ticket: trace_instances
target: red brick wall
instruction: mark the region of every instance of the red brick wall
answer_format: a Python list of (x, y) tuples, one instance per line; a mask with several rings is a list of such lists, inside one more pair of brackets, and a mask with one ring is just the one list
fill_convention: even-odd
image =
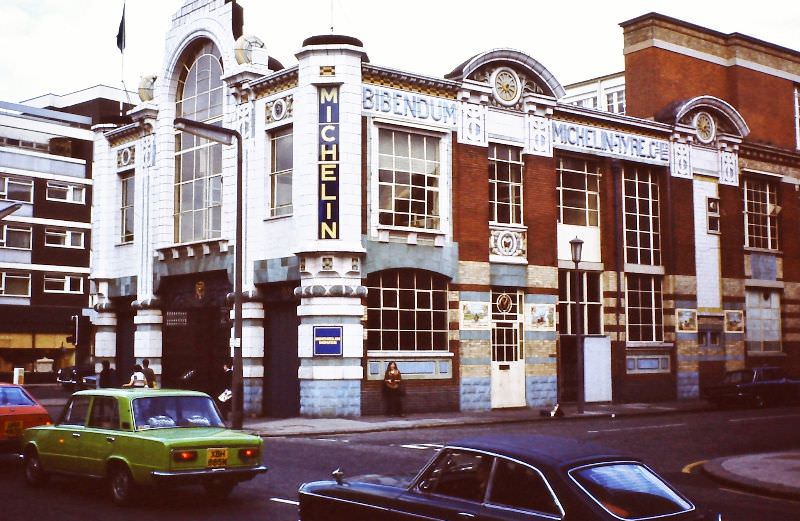
[(673, 101), (689, 99), (701, 95), (710, 95), (732, 102), (729, 95), (726, 67), (654, 47), (651, 47), (625, 55), (626, 107), (626, 115), (645, 118), (652, 117)]
[(557, 230), (558, 208), (556, 166), (555, 158), (527, 155), (524, 158), (524, 199), (523, 203), (524, 221), (528, 229), (528, 261), (530, 265), (549, 266), (557, 266)]
[(481, 261), (488, 262), (489, 252), (489, 211), (488, 150), (484, 147), (459, 144), (454, 133), (453, 138), (453, 189), (452, 196), (454, 239), (459, 245), (459, 259), (465, 261)]
[(793, 82), (738, 66), (727, 67), (654, 47), (650, 47), (625, 55), (626, 115), (644, 118), (653, 117), (670, 103), (703, 95), (718, 97), (733, 105), (745, 120), (751, 131), (748, 140), (794, 149), (795, 144)]
[(613, 173), (611, 160), (606, 159), (600, 163), (601, 174), (600, 185), (600, 213), (601, 245), (601, 258), (606, 271), (615, 271), (624, 267), (624, 249), (619, 249), (622, 257), (618, 259), (618, 246), (624, 245), (624, 238), (617, 228), (622, 225), (621, 211), (623, 200), (620, 192), (621, 180), (616, 175), (621, 176), (621, 171), (617, 174)]
[(667, 273), (678, 275), (687, 275), (692, 276), (696, 274), (694, 240), (694, 227), (693, 184), (692, 180), (677, 178), (666, 175), (661, 188), (663, 188), (661, 208), (663, 216), (661, 226), (663, 248), (662, 255)]
[(800, 282), (800, 239), (797, 232), (797, 227), (800, 222), (800, 192), (795, 190), (794, 186), (784, 183), (778, 183), (778, 204), (782, 207), (779, 217), (779, 247), (783, 252), (783, 280), (790, 282)]
[(744, 209), (743, 194), (739, 187), (720, 184), (718, 188), (720, 200), (721, 258), (721, 276), (728, 278), (744, 278), (744, 220), (743, 213)]

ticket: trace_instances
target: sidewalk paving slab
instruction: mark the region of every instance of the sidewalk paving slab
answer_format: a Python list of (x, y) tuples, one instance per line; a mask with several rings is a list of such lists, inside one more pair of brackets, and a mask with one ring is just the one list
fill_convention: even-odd
[(791, 451), (749, 454), (714, 459), (703, 464), (703, 471), (714, 479), (722, 483), (751, 492), (771, 496), (800, 500), (800, 450)]

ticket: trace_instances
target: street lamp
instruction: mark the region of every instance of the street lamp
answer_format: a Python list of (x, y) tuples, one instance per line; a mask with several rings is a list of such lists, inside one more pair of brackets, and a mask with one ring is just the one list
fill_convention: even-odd
[(14, 203), (0, 210), (0, 220), (1, 222), (4, 218), (18, 210), (22, 207), (22, 203)]
[(580, 238), (576, 237), (570, 241), (572, 260), (575, 266), (574, 275), (574, 285), (576, 304), (576, 332), (575, 330), (577, 349), (577, 371), (578, 375), (577, 394), (577, 414), (584, 414), (585, 391), (584, 393), (584, 363), (583, 340), (583, 318), (581, 298), (582, 293), (581, 288), (581, 275), (579, 269), (579, 264), (581, 259), (583, 242)]
[(178, 117), (173, 120), (175, 129), (222, 144), (231, 145), (235, 139), (237, 144), (236, 199), (235, 261), (234, 268), (234, 337), (231, 341), (233, 352), (232, 397), (231, 424), (233, 429), (241, 429), (243, 421), (243, 383), (242, 340), (242, 287), (243, 265), (243, 206), (242, 137), (238, 131), (195, 121), (187, 118)]

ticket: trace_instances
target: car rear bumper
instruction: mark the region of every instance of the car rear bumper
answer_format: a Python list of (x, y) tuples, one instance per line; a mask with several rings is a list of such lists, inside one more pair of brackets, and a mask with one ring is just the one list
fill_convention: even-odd
[(156, 483), (171, 484), (195, 483), (214, 479), (221, 479), (237, 481), (244, 481), (252, 479), (257, 475), (268, 471), (267, 467), (263, 465), (253, 467), (185, 470), (177, 471), (154, 471), (150, 474)]

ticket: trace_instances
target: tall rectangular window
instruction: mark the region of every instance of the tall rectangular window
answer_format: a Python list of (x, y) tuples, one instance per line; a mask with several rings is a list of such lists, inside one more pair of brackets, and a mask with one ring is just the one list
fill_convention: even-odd
[(31, 277), (30, 273), (10, 271), (0, 272), (0, 295), (6, 296), (25, 297), (31, 297)]
[(557, 164), (559, 205), (559, 223), (566, 224), (588, 226), (599, 226), (599, 167), (596, 162), (570, 157), (560, 157)]
[(32, 228), (29, 226), (13, 224), (0, 224), (0, 248), (31, 250), (32, 238)]
[(626, 290), (628, 341), (663, 341), (663, 312), (661, 282), (661, 276), (627, 273), (626, 278), (627, 286)]
[(45, 245), (54, 247), (71, 248), (81, 249), (84, 248), (84, 232), (60, 228), (45, 228)]
[(2, 175), (0, 175), (0, 200), (5, 200), (32, 203), (33, 199), (33, 180), (24, 179)]
[(619, 114), (625, 114), (626, 107), (625, 102), (625, 90), (617, 90), (619, 91), (608, 92), (606, 95), (606, 108), (608, 112)]
[(781, 300), (779, 291), (767, 288), (762, 289), (747, 289), (745, 293), (746, 319), (746, 347), (748, 352), (781, 352)]
[(660, 243), (659, 187), (656, 174), (648, 167), (626, 165), (623, 177), (624, 193), (624, 216), (626, 261), (633, 264), (656, 265), (661, 265)]
[(778, 217), (779, 207), (777, 203), (777, 191), (775, 183), (746, 177), (744, 185), (744, 194), (745, 246), (773, 250), (778, 250)]
[(120, 176), (121, 186), (120, 213), (120, 242), (125, 243), (134, 241), (134, 213), (135, 177), (133, 172), (128, 172)]
[(523, 221), (522, 201), (523, 197), (523, 165), (521, 149), (492, 143), (489, 147), (489, 165), (490, 219), (494, 222), (500, 224), (510, 224), (521, 225)]
[(270, 137), (271, 151), (270, 190), (270, 216), (288, 215), (292, 214), (292, 184), (293, 162), (293, 140), (292, 127), (273, 131)]
[(439, 194), (440, 186), (440, 175), (439, 138), (434, 136), (391, 129), (381, 128), (379, 132), (379, 224), (384, 225), (419, 229), (436, 230), (440, 228)]
[[(583, 326), (581, 330), (584, 334), (602, 334), (602, 317), (601, 274), (597, 272), (591, 272), (581, 271), (580, 276), (580, 303), (582, 310)], [(558, 309), (558, 329), (560, 334), (573, 335), (577, 333), (577, 311), (576, 306), (579, 291), (575, 286), (575, 271), (561, 269), (558, 273), (559, 294)]]
[(59, 201), (80, 204), (84, 204), (85, 202), (86, 189), (84, 186), (61, 182), (53, 181), (48, 181), (46, 188), (46, 200)]

